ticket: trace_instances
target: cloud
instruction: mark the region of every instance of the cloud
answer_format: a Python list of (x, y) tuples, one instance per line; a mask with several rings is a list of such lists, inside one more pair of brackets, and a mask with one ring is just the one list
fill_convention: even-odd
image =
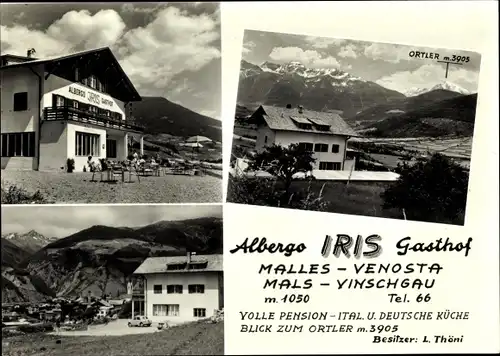
[(247, 54), (251, 52), (256, 46), (256, 43), (252, 41), (248, 41), (243, 44), (243, 48), (242, 50), (243, 54)]
[(433, 86), (446, 80), (447, 81), (454, 83), (472, 92), (476, 92), (477, 90), (479, 72), (460, 68), (449, 68), (448, 78), (445, 78), (445, 69), (443, 65), (437, 64), (426, 64), (413, 71), (403, 71), (397, 72), (389, 76), (385, 76), (376, 81), (376, 83), (390, 89), (402, 92), (411, 88), (428, 88)]
[[(100, 11), (94, 14), (87, 10), (69, 11), (55, 21), (45, 30), (30, 29), (25, 26), (0, 26), (1, 48), (2, 52), (7, 51), (12, 54), (25, 55), (28, 48), (35, 48), (37, 57), (41, 58), (61, 55), (106, 46), (110, 47), (128, 76), (142, 95), (165, 96), (174, 89), (171, 78), (187, 72), (195, 72), (215, 59), (220, 58), (220, 17), (215, 4), (198, 5), (196, 10), (188, 11), (194, 6), (174, 5), (146, 8), (139, 5), (125, 4), (119, 8), (125, 13), (145, 16), (150, 22), (140, 27), (127, 28), (123, 19), (117, 11), (109, 9)], [(217, 91), (212, 90), (207, 96), (216, 96)], [(202, 10), (209, 5), (209, 13)]]
[(220, 35), (217, 22), (210, 16), (206, 15), (190, 16), (175, 7), (169, 7), (158, 12), (155, 20), (146, 26), (128, 31), (117, 45), (118, 51), (122, 57), (121, 63), (124, 69), (131, 78), (134, 84), (146, 94), (150, 94), (168, 86), (168, 81), (175, 75), (185, 70), (196, 71), (212, 60), (220, 57), (220, 50), (214, 46), (213, 42), (219, 39)]
[(354, 45), (353, 44), (349, 44), (347, 45), (342, 47), (337, 55), (343, 58), (357, 58), (358, 56), (356, 52), (358, 48)]
[(121, 6), (121, 11), (125, 13), (143, 13), (148, 14), (156, 12), (161, 6), (158, 4), (153, 7), (149, 6), (145, 7), (136, 6), (141, 4), (126, 3)]
[(327, 38), (323, 37), (307, 36), (305, 39), (305, 41), (311, 44), (313, 48), (322, 49), (328, 48), (329, 46), (334, 45), (338, 46), (346, 42), (348, 40), (343, 39)]
[(392, 63), (397, 63), (403, 60), (407, 60), (410, 58), (408, 56), (409, 48), (408, 46), (404, 46), (389, 44), (377, 43), (373, 43), (365, 47), (364, 51), (364, 55), (369, 58), (375, 60), (383, 60)]
[(327, 56), (325, 57), (316, 51), (312, 50), (304, 50), (298, 47), (275, 47), (269, 55), (270, 59), (277, 62), (287, 62), (296, 61), (300, 62), (307, 67), (314, 68), (338, 68), (341, 66), (337, 59), (331, 56)]
[(1, 35), (3, 43), (11, 53), (16, 54), (25, 55), (28, 48), (35, 48), (39, 57), (47, 57), (65, 54), (77, 51), (113, 45), (122, 35), (125, 29), (125, 24), (119, 14), (113, 10), (102, 10), (93, 15), (87, 10), (68, 12), (48, 27), (46, 31), (33, 30), (23, 26), (14, 26), (12, 27), (0, 26)]

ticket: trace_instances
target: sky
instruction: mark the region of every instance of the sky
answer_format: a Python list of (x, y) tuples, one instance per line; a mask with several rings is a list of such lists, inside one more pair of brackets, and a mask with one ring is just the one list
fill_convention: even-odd
[[(387, 88), (403, 92), (412, 88), (429, 88), (446, 80), (472, 92), (477, 92), (479, 70), (481, 54), (460, 50), (428, 48), (417, 46), (368, 42), (346, 39), (340, 39), (268, 32), (246, 30), (244, 35), (242, 55), (243, 59), (253, 64), (260, 65), (266, 61), (282, 64), (297, 60), (309, 68), (337, 68), (368, 81), (372, 81)], [(462, 65), (450, 65), (448, 78), (445, 78), (445, 64), (439, 63), (432, 59), (410, 58), (409, 51), (414, 51), (438, 53), (441, 58), (452, 55), (470, 57), (469, 62)]]
[(221, 59), (220, 22), (219, 4), (215, 3), (97, 3), (1, 4), (0, 33), (0, 52), (25, 56), (28, 48), (36, 48), (35, 58), (68, 54), (79, 51), (109, 46), (141, 95), (146, 96), (163, 96), (192, 110), (214, 118), (220, 118), (221, 85), (220, 72)]
[(14, 207), (16, 206), (2, 207), (2, 235), (12, 233), (24, 233), (33, 230), (47, 237), (66, 237), (72, 234), (95, 225), (102, 225), (116, 227), (135, 227), (147, 225), (160, 221), (170, 221), (206, 217), (217, 217), (222, 218), (222, 205), (96, 205), (85, 205), (83, 206), (47, 206), (41, 207), (33, 206)]

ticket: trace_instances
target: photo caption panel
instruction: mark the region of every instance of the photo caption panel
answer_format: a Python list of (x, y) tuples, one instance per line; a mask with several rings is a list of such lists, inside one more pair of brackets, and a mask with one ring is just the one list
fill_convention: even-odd
[(225, 246), (225, 264), (235, 267), (226, 269), (226, 278), (231, 283), (226, 289), (226, 352), (239, 354), (286, 353), (302, 354), (313, 353), (381, 353), (491, 351), (495, 341), (492, 331), (498, 327), (485, 306), (496, 298), (482, 295), (488, 282), (484, 272), (488, 270), (486, 261), (481, 258), (481, 251), (486, 245), (477, 240), (483, 236), (476, 236), (456, 227), (392, 221), (389, 228), (384, 220), (267, 208), (230, 205), (226, 210), (226, 221), (235, 221), (237, 215), (252, 216), (252, 224), (228, 224), (226, 234), (232, 238)]

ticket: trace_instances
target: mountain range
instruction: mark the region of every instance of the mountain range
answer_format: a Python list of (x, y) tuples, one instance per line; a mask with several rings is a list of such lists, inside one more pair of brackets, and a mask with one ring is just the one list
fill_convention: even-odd
[(112, 227), (99, 225), (93, 226), (66, 237), (55, 240), (45, 239), (48, 243), (35, 253), (31, 253), (14, 244), (8, 239), (2, 238), (2, 301), (40, 300), (50, 296), (76, 297), (90, 291), (95, 295), (106, 293), (117, 296), (126, 292), (126, 283), (131, 274), (147, 257), (183, 255), (189, 251), (201, 254), (222, 253), (222, 219), (209, 217), (179, 221), (164, 221), (141, 227)]
[(284, 107), (288, 104), (295, 106), (300, 104), (309, 109), (318, 111), (339, 110), (343, 111), (345, 117), (377, 104), (385, 103), (404, 98), (404, 94), (383, 87), (373, 82), (363, 80), (339, 69), (309, 69), (297, 61), (282, 65), (266, 62), (260, 67), (243, 60), (241, 64), (238, 94), (238, 102), (244, 105), (261, 104), (280, 106)]
[(161, 97), (142, 97), (142, 101), (132, 103), (131, 115), (134, 121), (145, 127), (145, 133), (150, 134), (169, 134), (174, 136), (187, 137), (199, 135), (204, 136), (219, 142), (222, 140), (222, 126), (221, 121), (207, 116), (202, 115), (173, 102)]
[(3, 235), (2, 239), (8, 240), (10, 242), (25, 251), (32, 254), (43, 248), (45, 246), (54, 241), (58, 239), (54, 237), (46, 237), (33, 230), (26, 233), (14, 233)]
[(326, 112), (340, 111), (342, 116), (353, 128), (361, 133), (384, 137), (405, 137), (461, 135), (471, 136), (473, 132), (477, 94), (473, 94), (457, 85), (447, 81), (425, 88), (410, 89), (403, 93), (388, 89), (376, 83), (364, 80), (339, 69), (310, 69), (298, 62), (292, 62), (285, 64), (266, 62), (258, 66), (242, 60), (241, 64), (236, 117), (242, 118), (262, 104), (284, 107), (288, 104), (301, 105), (312, 110)]
[(408, 97), (417, 96), (429, 92), (436, 90), (444, 90), (453, 92), (465, 95), (469, 95), (473, 93), (455, 84), (448, 81), (444, 81), (435, 85), (431, 87), (425, 88), (411, 88), (403, 92), (404, 95)]

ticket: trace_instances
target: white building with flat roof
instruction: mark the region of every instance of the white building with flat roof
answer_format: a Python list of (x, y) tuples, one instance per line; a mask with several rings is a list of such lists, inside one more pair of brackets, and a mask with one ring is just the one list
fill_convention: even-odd
[(133, 136), (140, 142), (141, 154), (143, 150), (142, 128), (130, 122), (131, 103), (142, 99), (112, 53), (107, 47), (49, 59), (38, 59), (7, 54), (0, 57), (1, 95), (1, 168), (49, 171), (64, 171), (67, 167), (67, 159), (75, 160), (75, 171), (82, 171), (90, 155), (95, 160), (103, 158), (119, 161), (127, 159), (129, 138)]
[(132, 316), (136, 315), (137, 311), (135, 307), (134, 298), (140, 302), (140, 314), (144, 315), (154, 322), (170, 322), (175, 324), (189, 321), (193, 321), (214, 316), (216, 310), (223, 309), (224, 304), (223, 277), (223, 258), (222, 254), (206, 255), (193, 255), (189, 253), (185, 256), (167, 257), (149, 257), (137, 269), (133, 275), (143, 277), (143, 284), (144, 288), (142, 293), (134, 293), (132, 299)]

